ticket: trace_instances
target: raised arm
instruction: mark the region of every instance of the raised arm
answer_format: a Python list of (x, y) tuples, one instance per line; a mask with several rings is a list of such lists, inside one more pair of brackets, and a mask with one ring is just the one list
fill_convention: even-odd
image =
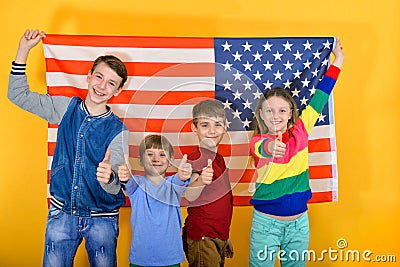
[(26, 64), (29, 53), (32, 48), (36, 46), (45, 35), (44, 31), (32, 30), (26, 30), (20, 40), (16, 56), (12, 66), (11, 73), (9, 77), (8, 92), (8, 99), (16, 105), (23, 109), (35, 114), (53, 124), (59, 123), (61, 120), (67, 108), (70, 101), (70, 97), (60, 96), (51, 96), (47, 94), (40, 94), (36, 92), (32, 92), (28, 84), (26, 73)]
[(324, 107), (327, 103), (330, 95), (336, 83), (338, 77), (341, 71), (341, 68), (345, 58), (344, 53), (343, 55), (341, 44), (339, 38), (336, 38), (336, 44), (332, 51), (334, 58), (331, 64), (321, 81), (318, 83), (316, 92), (315, 93), (306, 107), (302, 112), (300, 116), (306, 128), (308, 133), (310, 133)]

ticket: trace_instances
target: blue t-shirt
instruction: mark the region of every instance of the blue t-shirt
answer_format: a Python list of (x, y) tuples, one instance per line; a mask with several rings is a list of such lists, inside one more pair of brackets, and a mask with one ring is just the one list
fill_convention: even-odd
[(135, 175), (125, 184), (125, 192), (129, 196), (132, 208), (131, 217), (132, 239), (129, 258), (131, 264), (146, 266), (161, 266), (177, 264), (184, 261), (184, 254), (182, 244), (181, 231), (182, 223), (180, 207), (180, 203), (182, 195), (190, 181), (180, 181), (178, 174), (166, 177), (159, 185), (154, 185), (146, 177)]

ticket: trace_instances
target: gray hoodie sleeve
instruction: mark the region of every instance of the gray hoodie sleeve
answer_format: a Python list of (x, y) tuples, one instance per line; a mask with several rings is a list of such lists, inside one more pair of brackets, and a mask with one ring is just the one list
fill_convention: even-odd
[(8, 91), (8, 95), (9, 100), (18, 106), (27, 111), (37, 115), (52, 124), (56, 124), (60, 123), (63, 116), (69, 104), (71, 98), (63, 96), (51, 96), (47, 94), (40, 94), (35, 92), (31, 92), (28, 84), (26, 75), (16, 75), (10, 74), (9, 79)]
[(118, 167), (125, 162), (124, 154), (129, 154), (129, 131), (125, 130), (116, 136), (110, 144), (108, 148), (111, 151), (110, 160), (114, 174), (114, 178), (109, 184), (100, 183), (102, 187), (107, 193), (114, 194), (118, 194), (121, 188), (121, 184), (117, 175), (118, 171)]

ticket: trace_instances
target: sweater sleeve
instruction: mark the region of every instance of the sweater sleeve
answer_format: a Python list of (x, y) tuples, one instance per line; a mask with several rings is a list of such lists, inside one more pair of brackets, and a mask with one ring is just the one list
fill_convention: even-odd
[(174, 191), (180, 196), (182, 196), (183, 192), (185, 191), (187, 186), (190, 184), (191, 180), (192, 179), (185, 180), (187, 181), (182, 181), (179, 176), (177, 172), (176, 174), (175, 174), (171, 177), (171, 181)]
[(127, 195), (130, 196), (135, 192), (138, 187), (138, 183), (137, 183), (140, 178), (139, 176), (133, 176), (125, 183), (124, 184), (124, 190)]
[(324, 107), (327, 103), (329, 99), (331, 93), (336, 83), (336, 81), (340, 72), (339, 68), (333, 65), (331, 65), (325, 74), (323, 78), (317, 86), (315, 93), (307, 106), (302, 112), (300, 116), (309, 135)]
[(272, 154), (268, 151), (268, 144), (274, 139), (266, 137), (262, 137), (261, 135), (257, 135), (252, 138), (250, 142), (250, 151), (254, 158), (272, 158)]
[(9, 77), (8, 92), (8, 99), (21, 108), (39, 116), (40, 117), (53, 124), (61, 122), (63, 116), (67, 109), (71, 98), (63, 96), (51, 96), (47, 94), (40, 94), (35, 92), (31, 92), (27, 80), (25, 72), (26, 66), (25, 64), (17, 64), (13, 62), (11, 73)]

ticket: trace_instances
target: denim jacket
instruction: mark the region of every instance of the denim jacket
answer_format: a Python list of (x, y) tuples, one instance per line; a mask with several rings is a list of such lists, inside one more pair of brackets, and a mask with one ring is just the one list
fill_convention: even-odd
[(85, 106), (80, 98), (72, 98), (68, 107), (58, 128), (57, 141), (51, 168), (50, 181), (50, 187), (51, 203), (65, 212), (74, 215), (83, 217), (112, 215), (116, 215), (120, 206), (124, 205), (125, 201), (125, 196), (121, 190), (116, 194), (107, 193), (102, 187), (96, 176), (97, 165), (102, 161), (109, 145), (116, 135), (127, 128), (120, 119), (109, 110), (106, 113), (99, 116), (90, 116), (85, 110)]

